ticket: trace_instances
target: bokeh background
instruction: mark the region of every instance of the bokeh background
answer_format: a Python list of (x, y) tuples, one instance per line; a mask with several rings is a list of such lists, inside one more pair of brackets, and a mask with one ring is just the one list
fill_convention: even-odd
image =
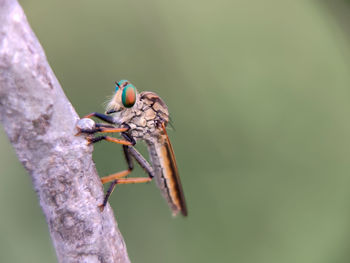
[[(168, 208), (154, 184), (122, 186), (112, 195), (110, 202), (114, 210), (132, 262), (172, 262), (311, 263), (350, 262), (350, 36), (350, 1), (340, 0), (287, 1), (267, 0), (168, 1), (164, 0), (133, 1), (105, 0), (46, 1), (22, 0), (22, 5), (32, 26), (44, 48), (50, 63), (66, 94), (80, 115), (103, 110), (103, 102), (114, 92), (114, 80), (129, 79), (140, 90), (156, 91), (168, 104), (175, 128), (169, 132), (175, 151), (189, 208), (189, 218), (172, 218)], [(52, 247), (46, 224), (28, 175), (19, 162), (2, 129), (0, 135), (0, 262), (56, 262), (55, 253)], [(120, 147), (106, 143), (95, 145), (94, 158), (101, 177), (126, 168)], [(134, 175), (143, 175), (142, 169), (136, 169)], [(139, 147), (145, 154), (145, 146)]]

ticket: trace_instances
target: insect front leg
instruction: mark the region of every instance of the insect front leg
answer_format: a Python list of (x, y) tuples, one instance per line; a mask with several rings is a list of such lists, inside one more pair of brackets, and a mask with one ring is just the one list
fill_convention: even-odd
[(100, 119), (108, 123), (112, 124), (116, 124), (114, 118), (112, 116), (108, 116), (108, 115), (96, 112), (94, 112), (84, 116), (83, 118), (90, 118), (95, 117)]
[(93, 134), (98, 132), (105, 133), (113, 133), (124, 132), (128, 131), (129, 128), (127, 127), (117, 128), (113, 126), (104, 124), (102, 123), (96, 123), (94, 127), (90, 128), (85, 128), (79, 129), (79, 133), (78, 134), (82, 133)]
[[(78, 121), (77, 126), (79, 130), (80, 133), (85, 133), (106, 132), (123, 132), (119, 130), (114, 131), (115, 127), (114, 125), (119, 125), (122, 123), (118, 123), (112, 116), (108, 116), (108, 115), (96, 112), (94, 112), (87, 115), (86, 115)], [(91, 117), (95, 117), (99, 119), (108, 123), (110, 123), (109, 124), (99, 123), (95, 123), (93, 120), (89, 121), (87, 120), (93, 118)], [(125, 128), (129, 128), (128, 124)], [(126, 130), (122, 130), (125, 131), (129, 129), (127, 129)]]
[[(116, 127), (112, 125), (101, 123), (96, 123), (92, 120), (87, 118), (84, 118), (79, 120), (77, 124), (77, 128), (79, 132), (75, 135), (79, 135), (82, 133), (90, 134), (91, 135), (97, 133), (123, 133), (127, 132), (130, 128), (127, 124), (123, 124), (122, 127)], [(112, 137), (104, 135), (101, 136), (95, 136), (97, 137), (89, 136), (86, 138), (89, 144), (94, 143), (99, 141), (104, 140), (124, 145), (134, 145), (135, 143), (133, 139), (132, 142), (125, 140), (119, 139)]]

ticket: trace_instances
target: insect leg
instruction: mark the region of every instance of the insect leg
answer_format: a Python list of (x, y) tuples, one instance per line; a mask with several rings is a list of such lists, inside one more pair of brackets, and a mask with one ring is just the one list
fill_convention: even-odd
[(112, 126), (105, 125), (101, 123), (97, 123), (94, 128), (90, 129), (80, 129), (78, 135), (81, 133), (93, 134), (98, 132), (107, 133), (114, 133), (121, 132), (125, 132), (130, 128), (125, 127), (121, 128), (117, 128)]
[(128, 176), (127, 175), (133, 170), (134, 166), (131, 157), (128, 150), (129, 147), (125, 145), (123, 145), (123, 150), (126, 161), (128, 165), (128, 170), (127, 170), (106, 176), (101, 178), (101, 182), (104, 184), (122, 177)]
[[(105, 177), (101, 178), (102, 183), (106, 183), (112, 180), (114, 180), (110, 185), (108, 189), (105, 197), (103, 203), (99, 206), (102, 212), (107, 203), (108, 199), (115, 188), (116, 184), (122, 184), (143, 183), (150, 182), (154, 176), (153, 170), (151, 166), (147, 161), (134, 147), (130, 146), (123, 146), (123, 148), (126, 160), (128, 162), (129, 170), (124, 171), (120, 173), (115, 174)], [(125, 176), (131, 172), (133, 168), (133, 164), (130, 155), (132, 156), (147, 173), (149, 177), (147, 178), (143, 177), (131, 178), (120, 178)], [(126, 174), (122, 177), (122, 173), (124, 173), (127, 172)]]
[(96, 112), (92, 112), (94, 113), (91, 113), (83, 117), (83, 118), (87, 118), (96, 117), (106, 122), (111, 124), (115, 124), (115, 121), (113, 117), (111, 116), (110, 116)]
[(117, 128), (113, 127), (114, 128), (106, 127), (98, 127), (98, 132), (109, 133), (125, 132), (129, 130), (130, 129), (125, 127), (121, 128)]
[(132, 143), (132, 145), (133, 147), (136, 143), (135, 139), (131, 136), (125, 132), (122, 132), (121, 134), (124, 138), (126, 140)]
[[(112, 181), (117, 180), (119, 184), (136, 183), (143, 183), (142, 179), (146, 179), (147, 182), (151, 180), (154, 176), (153, 169), (151, 166), (143, 156), (133, 147), (123, 145), (124, 154), (127, 162), (128, 164), (128, 170), (127, 170), (107, 176), (101, 178), (101, 182), (104, 184)], [(149, 178), (130, 178), (126, 178), (120, 179), (118, 178), (124, 177), (132, 171), (133, 167), (132, 158), (131, 160), (130, 155), (134, 158), (145, 171), (148, 174)], [(128, 179), (137, 179), (136, 181), (130, 180)]]
[(97, 207), (99, 207), (101, 212), (103, 211), (107, 203), (110, 196), (114, 190), (117, 183), (117, 182), (115, 179), (110, 185), (107, 191), (102, 204)]
[(98, 142), (102, 140), (106, 140), (107, 141), (116, 143), (124, 145), (132, 145), (132, 143), (130, 141), (118, 139), (113, 137), (102, 135), (104, 136), (91, 137), (87, 137), (88, 144), (90, 144)]
[(103, 203), (100, 205), (99, 206), (100, 210), (103, 211), (105, 207), (110, 196), (114, 190), (117, 184), (123, 184), (142, 183), (146, 183), (151, 181), (152, 179), (153, 178), (140, 177), (138, 178), (123, 178), (114, 180), (110, 185), (106, 193)]
[(108, 182), (112, 180), (114, 180), (110, 185), (105, 195), (103, 203), (99, 206), (101, 211), (103, 211), (104, 208), (117, 183), (117, 181), (116, 179), (127, 176), (133, 169), (134, 168), (132, 160), (128, 151), (128, 146), (123, 145), (123, 149), (124, 155), (128, 165), (128, 170), (125, 170), (121, 172), (117, 173), (104, 177), (101, 178), (101, 180), (103, 184)]
[(144, 157), (133, 147), (129, 146), (128, 149), (129, 149), (129, 153), (133, 156), (138, 163), (144, 170), (148, 175), (151, 180), (154, 176), (153, 168), (152, 167)]
[(113, 125), (102, 123), (95, 123), (95, 126), (98, 127), (111, 128), (115, 128), (115, 126)]
[[(100, 127), (100, 126), (96, 124), (98, 128), (99, 129), (94, 132), (121, 132), (123, 137), (126, 139), (124, 140), (118, 139), (113, 137), (105, 136), (104, 135), (95, 137), (87, 137), (88, 144), (90, 144), (98, 142), (102, 140), (104, 140), (120, 144), (125, 145), (132, 145), (132, 146), (136, 144), (136, 142), (131, 136), (126, 133), (125, 132), (131, 128), (127, 125), (126, 124), (127, 127), (120, 128), (108, 127)], [(91, 131), (87, 132), (90, 133), (94, 133)], [(102, 124), (103, 126), (105, 125), (103, 124)]]

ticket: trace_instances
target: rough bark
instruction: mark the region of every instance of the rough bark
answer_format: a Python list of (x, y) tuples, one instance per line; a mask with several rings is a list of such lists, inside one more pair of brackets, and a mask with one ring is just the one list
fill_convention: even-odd
[(84, 138), (74, 135), (77, 131), (75, 127), (78, 116), (63, 92), (46, 59), (43, 49), (32, 31), (22, 10), (17, 1), (13, 0), (0, 0), (0, 120), (16, 152), (19, 159), (30, 175), (48, 224), (50, 233), (57, 256), (59, 262), (129, 262), (124, 241), (118, 229), (112, 210), (108, 205), (102, 213), (97, 206), (103, 201), (103, 189), (92, 160), (92, 146), (87, 146)]

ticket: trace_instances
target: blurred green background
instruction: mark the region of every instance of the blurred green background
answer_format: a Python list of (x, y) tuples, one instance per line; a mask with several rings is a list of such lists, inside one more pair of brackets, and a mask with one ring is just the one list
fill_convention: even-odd
[[(31, 24), (45, 50), (50, 63), (65, 92), (80, 116), (95, 111), (103, 112), (103, 102), (114, 92), (114, 80), (128, 79), (140, 90), (153, 90), (167, 102), (176, 131), (169, 131), (176, 155), (189, 209), (189, 218), (172, 218), (169, 209), (154, 184), (122, 186), (112, 195), (110, 202), (114, 210), (132, 262), (185, 262), (296, 263), (341, 263), (350, 262), (350, 120), (350, 30), (350, 1), (271, 1), (218, 0), (214, 1), (167, 1), (163, 0), (135, 1), (106, 0), (44, 1), (20, 1)], [(0, 262), (56, 262), (55, 256), (45, 222), (29, 177), (16, 158), (15, 154), (2, 129), (0, 135)], [(124, 169), (126, 165), (120, 147), (101, 142), (95, 146), (94, 159), (101, 176)], [(143, 175), (142, 169), (136, 169), (134, 175)]]

